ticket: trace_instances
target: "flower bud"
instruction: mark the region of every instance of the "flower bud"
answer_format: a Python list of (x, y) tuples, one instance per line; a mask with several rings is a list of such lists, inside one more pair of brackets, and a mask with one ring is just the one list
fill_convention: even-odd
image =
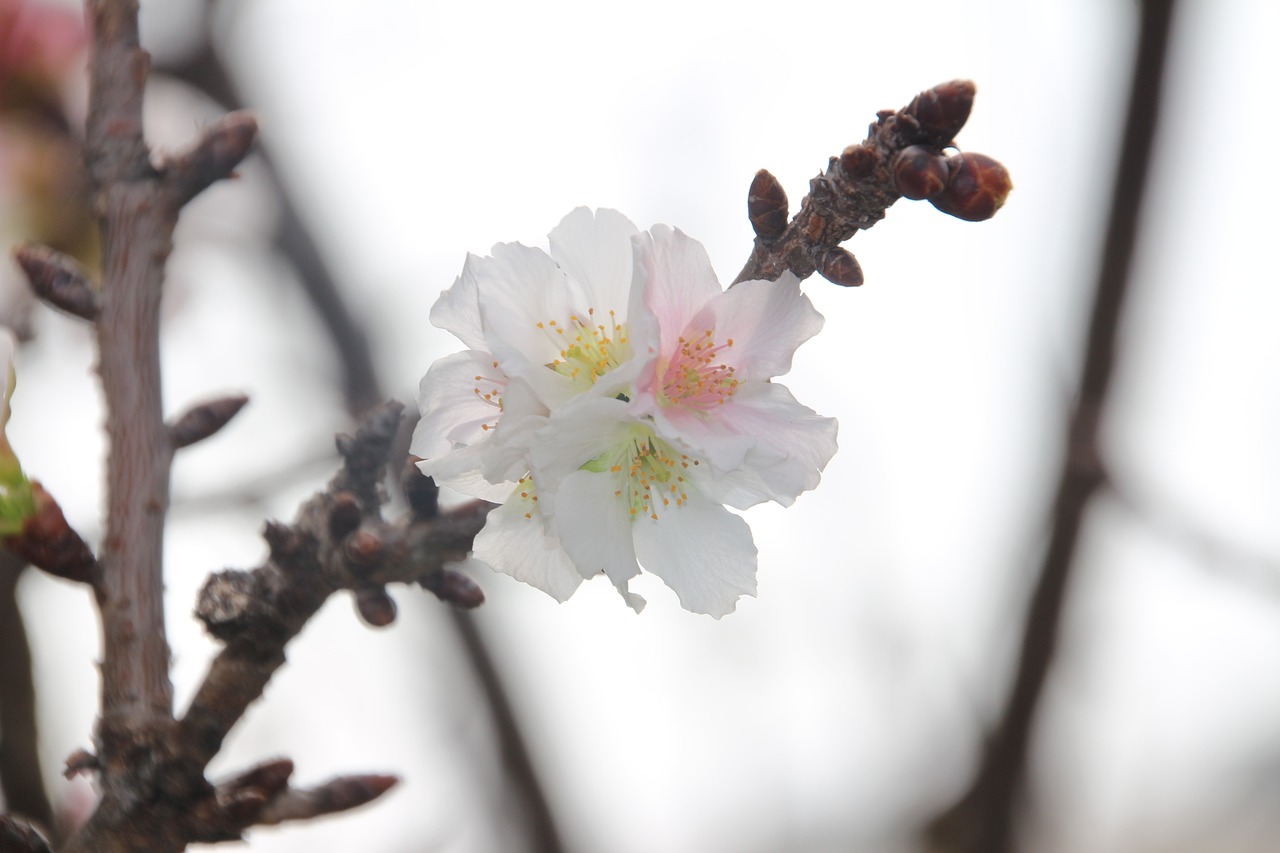
[(823, 257), (820, 269), (820, 274), (829, 281), (838, 285), (848, 287), (860, 286), (864, 280), (863, 273), (857, 260), (849, 251), (837, 246), (827, 250)]
[(926, 199), (937, 195), (945, 189), (948, 183), (949, 171), (946, 160), (940, 155), (926, 146), (914, 145), (904, 149), (895, 157), (892, 170), (896, 188), (903, 197), (915, 200)]
[(967, 221), (981, 221), (991, 218), (1004, 203), (1012, 187), (1011, 177), (1003, 165), (989, 156), (972, 153), (961, 153), (949, 157), (946, 161), (950, 171), (950, 181), (944, 192), (930, 199), (931, 203), (940, 211)]
[(766, 243), (776, 240), (785, 231), (788, 221), (788, 202), (786, 194), (778, 179), (766, 170), (762, 169), (757, 172), (749, 189), (748, 202), (748, 210), (749, 218), (757, 236)]
[(934, 87), (919, 94), (904, 111), (915, 119), (921, 130), (929, 136), (943, 143), (951, 140), (965, 124), (969, 116), (976, 91), (974, 83), (968, 80), (954, 80)]

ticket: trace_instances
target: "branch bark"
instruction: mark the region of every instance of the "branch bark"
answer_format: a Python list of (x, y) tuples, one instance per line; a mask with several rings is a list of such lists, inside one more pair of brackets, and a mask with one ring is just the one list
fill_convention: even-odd
[(1018, 663), (1012, 689), (1000, 720), (990, 738), (974, 781), (958, 802), (932, 822), (927, 831), (936, 848), (954, 853), (1002, 853), (1014, 849), (1015, 817), (1024, 794), (1029, 750), (1040, 700), (1059, 641), (1061, 620), (1073, 571), (1076, 549), (1088, 502), (1106, 480), (1098, 434), (1116, 360), (1119, 327), (1130, 283), (1130, 270), (1154, 140), (1174, 5), (1173, 0), (1145, 0), (1142, 4), (1139, 40), (1108, 227), (1097, 279), (1078, 399), (1070, 418), (1054, 505), (1054, 526), (1027, 611)]

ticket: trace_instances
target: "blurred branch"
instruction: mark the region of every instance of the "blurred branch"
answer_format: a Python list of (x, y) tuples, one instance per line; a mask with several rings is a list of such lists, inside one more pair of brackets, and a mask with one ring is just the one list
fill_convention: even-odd
[(1070, 418), (1054, 507), (1054, 526), (1029, 604), (1012, 690), (999, 722), (989, 738), (975, 780), (958, 802), (931, 822), (927, 832), (937, 849), (957, 853), (1004, 853), (1014, 848), (1014, 819), (1024, 796), (1029, 747), (1042, 692), (1056, 651), (1078, 540), (1089, 500), (1106, 481), (1099, 443), (1099, 428), (1115, 364), (1120, 321), (1129, 286), (1132, 261), (1155, 135), (1174, 4), (1172, 0), (1144, 0), (1122, 144), (1093, 304), (1078, 398)]
[(21, 815), (46, 827), (53, 827), (52, 811), (44, 786), (38, 752), (38, 734), (31, 655), (24, 624), (16, 599), (17, 585), (25, 566), (24, 562), (8, 551), (0, 550), (0, 790), (9, 813)]

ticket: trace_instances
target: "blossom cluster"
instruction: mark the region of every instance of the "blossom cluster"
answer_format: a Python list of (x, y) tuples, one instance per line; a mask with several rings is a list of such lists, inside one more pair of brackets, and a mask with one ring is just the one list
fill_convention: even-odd
[(462, 273), (431, 310), (431, 323), (456, 335), (469, 349), (436, 361), (420, 383), (421, 417), (411, 447), (425, 473), (460, 493), (499, 503), (475, 541), (474, 558), (565, 601), (585, 578), (604, 573), (637, 612), (645, 602), (628, 587), (642, 567), (672, 587), (684, 608), (718, 617), (733, 611), (740, 595), (755, 595), (757, 554), (748, 525), (733, 511), (771, 500), (789, 506), (800, 493), (814, 487), (836, 448), (836, 422), (802, 406), (774, 377), (788, 373), (796, 347), (821, 330), (823, 319), (789, 273), (777, 281), (745, 281), (723, 291), (702, 244), (662, 224), (643, 232), (615, 210), (578, 208), (549, 234), (550, 253), (519, 244), (498, 244), (489, 257), (468, 256)]

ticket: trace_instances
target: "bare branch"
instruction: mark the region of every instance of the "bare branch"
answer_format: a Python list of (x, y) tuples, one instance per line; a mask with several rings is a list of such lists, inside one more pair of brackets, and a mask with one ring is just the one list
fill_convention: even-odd
[[(409, 517), (391, 525), (380, 520), (380, 483), (398, 424), (400, 404), (388, 404), (373, 412), (365, 428), (338, 441), (346, 463), (327, 489), (305, 503), (293, 524), (269, 524), (264, 534), (271, 550), (268, 563), (251, 571), (226, 571), (213, 576), (202, 591), (196, 613), (211, 634), (225, 643), (179, 725), (177, 734), (187, 762), (202, 769), (217, 752), (226, 735), (285, 660), (284, 648), (331, 593), (341, 589), (369, 591), (393, 582), (414, 582), (440, 574), (445, 563), (464, 558), (485, 521), (485, 514), (468, 505), (464, 511), (428, 519)], [(360, 519), (352, 519), (352, 501), (358, 502)]]

